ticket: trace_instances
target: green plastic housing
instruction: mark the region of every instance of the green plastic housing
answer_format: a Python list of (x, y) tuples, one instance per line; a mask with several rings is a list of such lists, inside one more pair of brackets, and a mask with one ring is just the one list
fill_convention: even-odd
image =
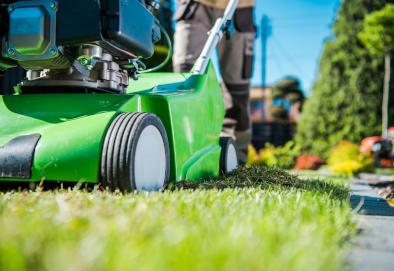
[(100, 183), (100, 162), (103, 143), (106, 132), (111, 122), (119, 113), (132, 112), (148, 112), (156, 114), (163, 122), (169, 139), (171, 164), (170, 181), (179, 181), (183, 179), (196, 179), (218, 176), (220, 155), (219, 137), (225, 113), (221, 90), (211, 63), (204, 75), (164, 73), (153, 73), (141, 75), (139, 81), (131, 81), (126, 94), (49, 94), (0, 96), (0, 122), (2, 127), (0, 133), (0, 147), (16, 136), (32, 134), (41, 134), (34, 154), (31, 180), (0, 178), (0, 181), (67, 181)]

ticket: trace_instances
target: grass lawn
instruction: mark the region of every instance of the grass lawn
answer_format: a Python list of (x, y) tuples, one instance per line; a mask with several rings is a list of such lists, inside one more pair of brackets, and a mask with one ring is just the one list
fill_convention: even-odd
[(350, 183), (350, 179), (344, 174), (338, 174), (327, 170), (327, 171), (320, 172), (322, 171), (306, 170), (289, 170), (288, 172), (292, 175), (297, 176), (299, 179), (304, 180), (324, 180), (325, 182), (329, 182), (338, 184), (342, 184), (346, 187), (348, 187)]
[(394, 174), (394, 169), (392, 168), (377, 168), (376, 170), (375, 168), (375, 173), (380, 174), (385, 174), (390, 175)]
[(132, 194), (111, 193), (104, 191), (71, 190), (26, 192), (0, 192), (0, 270), (54, 270), (58, 271), (67, 270), (204, 270), (342, 270), (344, 258), (347, 252), (347, 238), (355, 233), (355, 224), (352, 220), (347, 197), (349, 189), (339, 182), (329, 182), (318, 180), (300, 179), (280, 170), (253, 167), (243, 168), (216, 180), (193, 182), (182, 182), (171, 186), (165, 192)]

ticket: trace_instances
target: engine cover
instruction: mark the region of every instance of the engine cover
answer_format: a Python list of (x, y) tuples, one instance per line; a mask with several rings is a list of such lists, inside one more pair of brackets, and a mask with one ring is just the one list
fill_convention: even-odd
[(153, 1), (126, 0), (34, 0), (32, 1), (13, 1), (8, 4), (0, 5), (0, 17), (5, 18), (5, 26), (9, 21), (8, 27), (0, 27), (0, 32), (2, 36), (0, 62), (0, 74), (9, 67), (19, 65), (28, 71), (27, 79), (18, 85), (18, 93), (43, 93), (48, 91), (48, 87), (58, 86), (61, 92), (69, 91), (74, 92), (95, 90), (91, 92), (102, 91), (106, 92), (123, 93), (129, 84), (129, 76), (134, 74), (138, 69), (144, 69), (145, 65), (141, 62), (140, 58), (150, 58), (154, 52), (153, 44), (160, 39), (160, 28), (158, 20), (151, 13), (160, 6)]
[(154, 41), (161, 37), (154, 37), (161, 34), (155, 22), (155, 18), (138, 0), (105, 0), (101, 1), (101, 6), (96, 0), (59, 0), (58, 23), (58, 44), (65, 46), (79, 44), (96, 44), (124, 58), (140, 57), (145, 58), (149, 58), (154, 53), (153, 46)]
[(34, 1), (19, 1), (8, 5), (9, 25), (7, 49), (7, 57), (16, 60), (26, 69), (63, 69), (70, 65), (70, 57), (65, 57), (59, 47), (84, 45), (88, 44), (100, 46), (109, 52), (124, 59), (138, 58), (148, 58), (154, 53), (153, 43), (159, 39), (158, 28), (155, 17), (137, 0), (104, 0), (100, 2), (96, 0), (60, 0), (56, 1), (46, 0), (38, 0)]
[(10, 14), (9, 49), (13, 46), (15, 50), (23, 56), (34, 55), (44, 55), (50, 41), (50, 16), (44, 7), (40, 5), (40, 6), (25, 7), (19, 8)]
[(59, 52), (56, 43), (56, 20), (57, 4), (56, 2), (38, 1), (20, 1), (8, 6), (9, 18), (8, 47), (7, 53), (10, 58), (18, 60), (36, 59), (43, 59), (56, 58)]
[(28, 70), (44, 69), (62, 69), (67, 68), (70, 64), (69, 60), (60, 51), (56, 43), (56, 15), (58, 8), (58, 3), (55, 1), (19, 1), (8, 6), (9, 18), (9, 24), (7, 54), (8, 57), (17, 61), (24, 68)]

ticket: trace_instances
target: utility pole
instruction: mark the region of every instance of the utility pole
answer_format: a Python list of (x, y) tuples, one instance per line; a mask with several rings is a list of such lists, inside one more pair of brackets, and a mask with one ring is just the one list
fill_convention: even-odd
[(266, 81), (265, 83), (266, 76), (266, 49), (268, 34), (268, 17), (265, 15), (263, 15), (262, 20), (261, 27), (262, 47), (262, 83), (263, 93), (265, 90)]
[(267, 16), (263, 15), (262, 19), (261, 28), (261, 32), (262, 52), (262, 91), (263, 95), (262, 102), (262, 119), (264, 122), (264, 106), (265, 98), (266, 78), (266, 59), (267, 43), (267, 39), (268, 37), (271, 33), (271, 29), (269, 25), (269, 20)]

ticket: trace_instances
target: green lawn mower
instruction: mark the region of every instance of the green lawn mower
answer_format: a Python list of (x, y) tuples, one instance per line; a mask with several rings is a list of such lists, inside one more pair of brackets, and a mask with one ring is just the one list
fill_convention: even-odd
[(2, 38), (0, 62), (0, 71), (19, 66), (27, 70), (27, 78), (15, 87), (16, 94), (0, 96), (0, 181), (21, 181), (28, 182), (47, 181), (99, 183), (112, 190), (119, 189), (123, 191), (159, 190), (170, 181), (216, 177), (221, 171), (226, 172), (233, 170), (238, 164), (234, 139), (220, 137), (225, 112), (220, 86), (210, 58), (221, 37), (231, 35), (231, 19), (238, 1), (231, 0), (223, 18), (219, 18), (210, 33), (203, 51), (190, 73), (149, 73), (162, 67), (170, 59), (170, 53), (165, 62), (158, 67), (147, 69), (142, 60), (151, 57), (154, 52), (153, 45), (164, 35), (171, 50), (170, 39), (158, 21), (151, 13), (160, 6), (152, 0), (60, 0), (56, 1), (38, 0), (34, 1), (2, 1), (0, 8), (0, 34)]

